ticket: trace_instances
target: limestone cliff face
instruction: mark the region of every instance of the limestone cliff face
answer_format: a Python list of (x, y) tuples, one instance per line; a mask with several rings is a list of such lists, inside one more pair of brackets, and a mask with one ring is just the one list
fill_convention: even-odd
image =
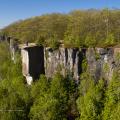
[(58, 71), (64, 76), (68, 74), (68, 75), (72, 77), (76, 80), (79, 80), (80, 75), (82, 72), (82, 65), (83, 59), (86, 59), (88, 67), (87, 69), (90, 74), (92, 75), (95, 80), (100, 80), (98, 79), (103, 78), (107, 80), (111, 79), (113, 72), (119, 68), (120, 56), (119, 58), (120, 49), (118, 48), (90, 48), (86, 49), (72, 48), (64, 48), (62, 47), (57, 50), (53, 50), (52, 48), (44, 48), (44, 52), (45, 56), (44, 55), (45, 65), (45, 73), (47, 77), (52, 77), (54, 73), (55, 73)]
[(115, 68), (115, 64), (114, 49), (112, 48), (107, 49), (99, 48), (94, 49), (92, 48), (88, 48), (86, 55), (86, 56), (88, 63), (88, 69), (91, 75), (92, 75), (95, 80), (99, 80), (101, 78), (107, 79), (111, 79), (113, 72), (113, 71)]
[(51, 48), (45, 48), (44, 52), (45, 56), (44, 55), (45, 65), (45, 73), (47, 77), (52, 77), (54, 73), (56, 73), (58, 70), (62, 75), (66, 76), (65, 75), (69, 74), (69, 76), (73, 76), (73, 78), (78, 79), (79, 79), (79, 76), (82, 70), (81, 71), (81, 66), (83, 55), (83, 53), (77, 48), (59, 48), (58, 50), (54, 50)]
[[(37, 74), (37, 76), (38, 76), (45, 71), (46, 78), (47, 77), (53, 77), (53, 75), (57, 72), (59, 72), (64, 76), (68, 75), (67, 76), (71, 77), (77, 81), (81, 80), (80, 79), (80, 74), (84, 71), (85, 67), (83, 64), (84, 62), (82, 61), (86, 61), (87, 67), (87, 72), (89, 72), (94, 79), (96, 81), (102, 78), (109, 80), (111, 79), (114, 71), (120, 72), (120, 49), (119, 47), (107, 48), (68, 48), (60, 47), (59, 49), (55, 50), (49, 47), (44, 47), (44, 48), (37, 51), (38, 46), (35, 43), (33, 47), (32, 43), (26, 46), (28, 47), (27, 48), (32, 50), (30, 51), (29, 52), (29, 56), (28, 54), (29, 61), (33, 61), (31, 63), (27, 62), (25, 58), (26, 63), (33, 67), (29, 67), (28, 71), (32, 71), (30, 74), (33, 76), (30, 76), (34, 78), (36, 77), (31, 74)], [(35, 72), (38, 68), (38, 66), (40, 66), (39, 69), (42, 72)], [(26, 58), (26, 55), (22, 55), (22, 57)], [(30, 57), (30, 55), (32, 56), (36, 55), (36, 57)], [(24, 60), (22, 60), (22, 63), (24, 63)], [(40, 62), (35, 62), (35, 61), (39, 61)], [(38, 64), (36, 63), (40, 63), (40, 65)], [(44, 54), (43, 52), (44, 49)]]
[[(101, 78), (105, 78), (103, 79), (109, 80), (111, 79), (114, 71), (118, 71), (116, 72), (120, 73), (120, 48), (119, 46), (108, 48), (68, 48), (60, 47), (59, 49), (55, 50), (49, 47), (45, 47), (40, 50), (37, 53), (36, 50), (38, 47), (38, 45), (31, 43), (30, 45), (30, 42), (27, 46), (28, 49), (31, 49), (28, 56), (29, 60), (27, 61), (26, 59), (21, 61), (24, 65), (24, 61), (26, 61), (26, 64), (30, 64), (32, 73), (31, 74), (34, 79), (33, 73), (38, 75), (36, 76), (38, 76), (43, 73), (44, 74), (49, 78), (49, 77), (53, 77), (53, 76), (56, 72), (60, 72), (63, 76), (69, 75), (68, 76), (73, 78), (76, 80), (80, 80), (80, 75), (83, 71), (85, 66), (83, 64), (83, 60), (85, 60), (87, 64), (87, 72), (89, 72), (96, 82), (98, 80)], [(17, 45), (15, 41), (10, 40), (9, 42), (10, 44), (10, 48), (12, 60), (15, 62), (15, 53), (18, 49), (16, 48), (19, 47), (22, 51), (21, 47), (22, 45)], [(38, 67), (39, 65), (39, 70), (42, 72), (35, 72)], [(25, 54), (21, 56), (25, 58), (26, 58), (27, 54)], [(36, 57), (30, 57), (31, 54), (31, 56), (36, 55)], [(34, 64), (34, 61), (38, 61), (40, 62), (35, 62)], [(29, 62), (29, 61), (33, 61), (30, 63)], [(30, 68), (27, 70), (30, 71)], [(40, 63), (40, 65), (38, 64), (36, 63)]]

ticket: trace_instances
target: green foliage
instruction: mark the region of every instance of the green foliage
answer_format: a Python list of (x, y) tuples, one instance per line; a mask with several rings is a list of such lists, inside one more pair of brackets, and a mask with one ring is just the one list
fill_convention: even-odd
[[(30, 114), (30, 118), (34, 120), (34, 119), (47, 120), (59, 120), (64, 119), (62, 120), (67, 120), (67, 116), (68, 104), (69, 94), (72, 94), (72, 88), (70, 86), (70, 81), (66, 81), (61, 75), (57, 73), (54, 77), (50, 83), (44, 76), (41, 77), (39, 81), (34, 84), (32, 88), (32, 95), (34, 99), (34, 103), (32, 107), (31, 106)], [(68, 87), (67, 85), (69, 85), (69, 89)], [(36, 92), (37, 90), (37, 94)]]
[(45, 45), (45, 38), (43, 36), (39, 36), (39, 34), (36, 39), (36, 44), (42, 46), (40, 45)]
[(106, 97), (105, 106), (103, 112), (103, 118), (101, 119), (106, 120), (119, 120), (120, 116), (119, 111), (120, 113), (120, 79), (119, 74), (114, 74), (114, 75), (108, 86), (106, 93)]
[(9, 50), (9, 45), (5, 42), (1, 42), (0, 45), (0, 64), (2, 64), (2, 63), (10, 58), (10, 53), (8, 52)]
[(103, 68), (105, 73), (109, 73), (107, 72), (111, 69), (110, 68), (108, 63), (104, 63), (104, 64)]
[(118, 53), (115, 55), (115, 59), (117, 63), (118, 62), (120, 61), (120, 53)]
[(66, 34), (64, 39), (64, 43), (66, 47), (70, 47), (74, 46), (75, 42), (75, 38), (73, 37), (74, 36), (69, 34), (69, 35)]
[(55, 35), (53, 35), (50, 39), (47, 45), (54, 49), (57, 49), (59, 47), (59, 43), (57, 39), (57, 36)]
[(100, 54), (96, 52), (95, 53), (95, 59), (98, 60), (100, 59)]
[(52, 106), (55, 101), (52, 98), (50, 94), (50, 88), (49, 81), (45, 78), (46, 77), (42, 75), (40, 78), (32, 87), (31, 93), (33, 101), (33, 105), (30, 110), (30, 114), (29, 115), (31, 120), (34, 119), (32, 120), (36, 119), (44, 120), (48, 119), (47, 120), (51, 119), (51, 116), (52, 118), (50, 111), (51, 113)]
[(0, 80), (4, 79), (6, 76), (6, 72), (9, 71), (7, 70), (11, 68), (8, 67), (10, 63), (11, 63), (9, 59), (10, 59), (10, 53), (8, 52), (9, 50), (8, 44), (5, 42), (1, 43), (0, 44)]
[(90, 34), (88, 34), (85, 39), (85, 45), (88, 47), (95, 47), (96, 46), (96, 42), (95, 37)]
[(80, 113), (80, 117), (77, 119), (82, 120), (100, 120), (101, 118), (101, 113), (103, 106), (104, 90), (104, 81), (102, 80), (100, 80), (98, 84), (95, 85), (94, 81), (90, 78), (88, 74), (86, 74), (86, 73), (81, 76), (83, 77), (81, 83), (81, 84), (79, 88), (80, 95), (79, 96), (77, 100), (77, 104), (79, 113)]
[(29, 110), (28, 112), (29, 104), (29, 97), (28, 93), (29, 93), (27, 89), (23, 83), (18, 81), (19, 80), (23, 81), (22, 80), (22, 78), (21, 80), (19, 76), (18, 78), (14, 78), (13, 80), (10, 79), (1, 81), (0, 86), (0, 111), (1, 109), (0, 114), (0, 119), (3, 120), (19, 120), (23, 119), (24, 120), (28, 119), (28, 114)]
[(87, 60), (84, 58), (82, 62), (82, 68), (83, 72), (86, 72), (87, 71), (88, 63), (87, 65)]
[(105, 41), (106, 45), (110, 46), (116, 44), (116, 42), (113, 34), (109, 34), (106, 39), (106, 43)]
[[(119, 35), (120, 31), (119, 23), (120, 15), (120, 11), (118, 10), (112, 10), (104, 9), (102, 10), (81, 10), (73, 11), (68, 14), (62, 14), (56, 13), (52, 14), (48, 14), (37, 17), (32, 18), (16, 22), (3, 29), (1, 34), (3, 34), (14, 37), (14, 38), (18, 38), (21, 43), (23, 43), (27, 40), (29, 42), (36, 42), (41, 45), (46, 45), (46, 43), (49, 43), (48, 46), (51, 45), (54, 47), (58, 46), (56, 44), (63, 40), (65, 45), (68, 47), (81, 47), (85, 46), (89, 47), (100, 46), (98, 47), (110, 46), (119, 43), (120, 39)], [(53, 38), (54, 35), (58, 36), (56, 37), (58, 38)]]
[(29, 109), (30, 105), (30, 101), (29, 90), (24, 83), (24, 80), (22, 76), (21, 69), (21, 64), (19, 58), (19, 56), (17, 60), (16, 59), (16, 64), (13, 64), (11, 60), (10, 62), (10, 54), (8, 50), (8, 46), (7, 43), (0, 43), (0, 48), (1, 50), (0, 55), (2, 59), (0, 59), (1, 64), (0, 69), (0, 79), (1, 77), (0, 84), (0, 120), (27, 120), (28, 118)]

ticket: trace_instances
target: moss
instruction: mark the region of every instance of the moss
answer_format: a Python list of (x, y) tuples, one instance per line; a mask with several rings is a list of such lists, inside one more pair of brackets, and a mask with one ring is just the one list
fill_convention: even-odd
[(107, 73), (110, 69), (109, 65), (107, 64), (109, 63), (104, 63), (103, 68), (104, 72)]
[(120, 53), (118, 53), (115, 55), (115, 59), (118, 61), (120, 61)]
[(95, 59), (98, 60), (100, 59), (100, 54), (96, 52), (95, 53)]
[(82, 62), (82, 69), (83, 71), (87, 71), (88, 64), (87, 63), (87, 59), (85, 57), (84, 60)]

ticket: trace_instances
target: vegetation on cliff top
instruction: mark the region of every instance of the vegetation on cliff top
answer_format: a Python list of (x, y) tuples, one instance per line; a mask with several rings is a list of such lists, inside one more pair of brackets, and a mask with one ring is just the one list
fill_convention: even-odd
[(68, 47), (80, 47), (87, 46), (85, 47), (98, 46), (102, 46), (102, 47), (114, 45), (120, 42), (120, 21), (119, 23), (120, 17), (120, 10), (112, 10), (104, 9), (102, 10), (79, 10), (73, 11), (68, 14), (60, 14), (58, 13), (48, 14), (19, 21), (12, 24), (2, 30), (3, 34), (10, 36), (19, 40), (19, 42), (23, 43), (27, 41), (30, 42), (35, 42), (40, 44), (47, 45), (54, 47), (58, 46), (61, 40), (63, 40), (63, 43)]

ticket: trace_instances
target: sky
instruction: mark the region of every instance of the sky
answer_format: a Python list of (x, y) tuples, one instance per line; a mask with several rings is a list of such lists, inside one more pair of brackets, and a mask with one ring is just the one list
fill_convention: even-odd
[(16, 21), (32, 17), (33, 16), (37, 16), (48, 13), (54, 13), (58, 12), (63, 13), (67, 13), (73, 10), (84, 9), (97, 8), (95, 9), (109, 8), (120, 8), (120, 0), (0, 0), (0, 28), (2, 28)]

